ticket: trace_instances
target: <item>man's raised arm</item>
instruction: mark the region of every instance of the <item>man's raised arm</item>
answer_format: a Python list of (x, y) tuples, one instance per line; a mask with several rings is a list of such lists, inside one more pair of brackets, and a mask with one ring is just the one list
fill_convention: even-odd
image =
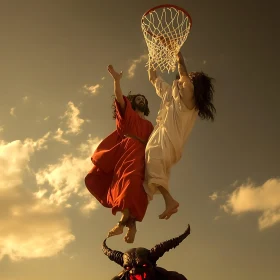
[(154, 86), (155, 82), (155, 81), (157, 77), (156, 70), (153, 70), (151, 67), (148, 72), (149, 76), (149, 80)]
[(177, 60), (178, 62), (178, 71), (181, 79), (183, 77), (188, 77), (188, 74), (186, 66), (184, 60), (183, 56), (180, 51), (178, 54)]
[(178, 71), (180, 76), (180, 80), (182, 83), (183, 88), (180, 92), (181, 98), (184, 104), (187, 108), (191, 109), (195, 106), (194, 97), (194, 87), (188, 75), (188, 74), (184, 60), (183, 56), (182, 56), (181, 52), (179, 52), (177, 57), (178, 65)]
[(108, 70), (111, 75), (114, 79), (114, 91), (115, 97), (123, 111), (125, 108), (125, 102), (123, 98), (122, 89), (121, 91), (120, 81), (122, 77), (122, 72), (118, 73), (115, 71), (112, 65), (109, 65), (108, 68)]

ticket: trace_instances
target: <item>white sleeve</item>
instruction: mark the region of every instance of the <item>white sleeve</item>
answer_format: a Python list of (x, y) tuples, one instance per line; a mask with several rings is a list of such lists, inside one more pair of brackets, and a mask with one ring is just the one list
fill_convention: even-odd
[(177, 109), (181, 112), (186, 112), (191, 111), (193, 110), (188, 109), (185, 105), (182, 99), (182, 97), (184, 93), (185, 88), (183, 83), (178, 82), (174, 84), (174, 88), (172, 92), (173, 98), (174, 98)]
[(159, 76), (158, 76), (155, 81), (154, 86), (156, 90), (157, 95), (162, 98), (164, 98), (166, 93), (169, 91), (171, 91), (171, 86), (167, 83)]

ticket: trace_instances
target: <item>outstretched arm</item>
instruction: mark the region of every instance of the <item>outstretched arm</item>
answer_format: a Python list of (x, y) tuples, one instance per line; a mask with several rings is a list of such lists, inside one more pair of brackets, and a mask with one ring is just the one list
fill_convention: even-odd
[(177, 57), (178, 65), (178, 71), (181, 79), (183, 77), (188, 77), (188, 74), (186, 66), (184, 60), (183, 56), (181, 52), (179, 52)]
[(188, 75), (187, 69), (185, 64), (184, 59), (181, 53), (182, 52), (179, 52), (177, 57), (178, 65), (178, 71), (180, 76), (180, 80), (182, 83), (182, 89), (180, 92), (181, 98), (185, 106), (189, 109), (193, 109), (195, 105), (194, 96), (194, 87)]
[(157, 77), (156, 70), (153, 70), (151, 67), (149, 70), (149, 80), (154, 86), (155, 82), (155, 81)]
[(109, 65), (108, 68), (109, 73), (110, 73), (114, 80), (114, 91), (115, 97), (118, 102), (119, 103), (122, 110), (126, 109), (125, 108), (125, 102), (123, 98), (122, 89), (121, 91), (120, 81), (122, 77), (122, 71), (119, 73), (117, 73), (114, 69), (112, 65)]
[(155, 87), (157, 95), (161, 98), (163, 98), (166, 92), (168, 92), (169, 89), (171, 89), (171, 86), (167, 83), (161, 78), (157, 76), (156, 70), (150, 69), (149, 70), (149, 79), (153, 86)]

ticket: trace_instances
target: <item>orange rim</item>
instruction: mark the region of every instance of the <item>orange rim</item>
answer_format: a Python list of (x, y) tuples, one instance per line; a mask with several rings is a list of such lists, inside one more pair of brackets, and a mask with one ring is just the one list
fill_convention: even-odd
[[(164, 8), (174, 8), (178, 10), (183, 12), (189, 19), (190, 23), (190, 29), (192, 26), (192, 19), (189, 13), (184, 9), (178, 6), (170, 4), (165, 4), (157, 6), (156, 6), (152, 8), (145, 12), (143, 16), (142, 17), (142, 21), (141, 19), (142, 23), (144, 21), (144, 17), (148, 14), (157, 9)], [(146, 32), (150, 33), (149, 31)]]

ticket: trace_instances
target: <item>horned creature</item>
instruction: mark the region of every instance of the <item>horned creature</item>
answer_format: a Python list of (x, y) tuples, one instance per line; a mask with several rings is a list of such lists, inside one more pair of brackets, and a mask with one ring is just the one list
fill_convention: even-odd
[(119, 275), (114, 277), (112, 280), (188, 280), (185, 276), (174, 271), (168, 271), (160, 267), (157, 267), (156, 261), (161, 257), (168, 251), (178, 246), (190, 233), (190, 224), (187, 229), (184, 233), (177, 237), (163, 242), (155, 246), (149, 250), (145, 248), (133, 248), (123, 253), (119, 251), (110, 249), (106, 244), (107, 237), (104, 241), (102, 250), (105, 255), (111, 260), (123, 267), (123, 271)]

